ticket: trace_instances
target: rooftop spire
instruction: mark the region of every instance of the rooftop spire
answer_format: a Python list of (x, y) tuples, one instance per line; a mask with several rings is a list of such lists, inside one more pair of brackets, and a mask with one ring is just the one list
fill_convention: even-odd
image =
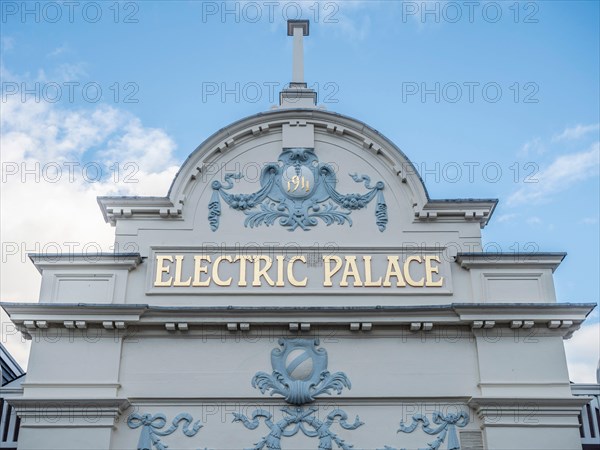
[(288, 20), (287, 25), (287, 36), (293, 36), (293, 52), (292, 79), (288, 87), (284, 89), (280, 92), (280, 108), (316, 108), (317, 96), (315, 91), (308, 88), (307, 84), (304, 80), (304, 66), (303, 43), (303, 37), (309, 35), (309, 20)]
[(306, 87), (304, 80), (304, 66), (303, 43), (303, 37), (309, 35), (309, 20), (288, 20), (287, 25), (287, 32), (288, 36), (293, 36), (293, 63), (292, 78), (291, 85), (302, 84)]

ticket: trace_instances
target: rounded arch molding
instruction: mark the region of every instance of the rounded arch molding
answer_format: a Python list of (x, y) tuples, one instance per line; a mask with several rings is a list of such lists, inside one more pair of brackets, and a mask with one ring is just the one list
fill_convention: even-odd
[(206, 166), (221, 158), (235, 147), (258, 136), (268, 133), (280, 132), (283, 125), (292, 122), (303, 122), (314, 126), (316, 132), (327, 132), (351, 140), (375, 158), (381, 158), (385, 166), (403, 183), (407, 184), (418, 207), (428, 203), (429, 197), (425, 187), (414, 166), (402, 151), (391, 141), (374, 129), (364, 123), (352, 118), (327, 111), (299, 109), (297, 110), (278, 110), (246, 117), (216, 132), (196, 148), (184, 162), (175, 177), (167, 195), (173, 205), (182, 205), (185, 209), (185, 199), (193, 184), (197, 182)]

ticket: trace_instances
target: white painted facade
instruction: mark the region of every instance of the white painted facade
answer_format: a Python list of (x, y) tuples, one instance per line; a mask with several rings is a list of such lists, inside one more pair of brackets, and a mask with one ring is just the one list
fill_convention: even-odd
[[(106, 221), (115, 227), (115, 254), (96, 256), (74, 255), (31, 255), (31, 259), (43, 276), (39, 304), (2, 304), (12, 320), (33, 341), (24, 390), (8, 399), (22, 419), (18, 449), (161, 449), (158, 438), (171, 449), (242, 449), (260, 445), (286, 449), (349, 448), (361, 449), (404, 448), (515, 450), (581, 450), (578, 415), (586, 399), (571, 394), (563, 342), (575, 332), (595, 305), (557, 302), (552, 275), (564, 257), (563, 253), (482, 254), (481, 231), (492, 216), (496, 200), (432, 200), (405, 153), (374, 129), (357, 120), (317, 108), (314, 94), (298, 78), (282, 94), (279, 108), (238, 121), (212, 135), (187, 157), (165, 198), (102, 197), (98, 200)], [(215, 191), (213, 182), (226, 183), (225, 174), (241, 172), (245, 178), (234, 180), (230, 193), (253, 193), (260, 189), (259, 172), (278, 158), (284, 149), (308, 149), (335, 170), (336, 190), (343, 194), (370, 191), (363, 181), (357, 183), (348, 174), (368, 175), (371, 187), (382, 181), (388, 221), (380, 231), (376, 197), (363, 208), (349, 211), (343, 223), (328, 225), (319, 217), (306, 230), (283, 225), (278, 217), (271, 226), (244, 224), (249, 215), (230, 207), (222, 196), (217, 228), (208, 218)], [(258, 372), (272, 373), (271, 353), (280, 339), (293, 347), (301, 339), (319, 339), (319, 348), (327, 350), (327, 371), (343, 373), (352, 384), (300, 404), (290, 404), (279, 394), (263, 393), (251, 383)], [(194, 273), (193, 255), (210, 256), (212, 265), (219, 256), (283, 257), (286, 266), (269, 268), (272, 284), (248, 258), (247, 285), (240, 285), (240, 263), (223, 262), (218, 276), (232, 279), (231, 285), (185, 286), (156, 286), (168, 279), (185, 284), (188, 276), (200, 284), (214, 269)], [(430, 286), (398, 286), (398, 276), (390, 286), (367, 286), (365, 257), (372, 257), (372, 283), (385, 278), (390, 254), (401, 262), (413, 255), (412, 275), (425, 268), (425, 256), (440, 258)], [(292, 423), (277, 436), (285, 408), (300, 409), (323, 425), (317, 432), (307, 424)], [(338, 256), (344, 265), (356, 256), (358, 276), (345, 274), (347, 266), (332, 275), (332, 286), (326, 286), (327, 256)], [(188, 413), (201, 429), (180, 421), (175, 432), (160, 436), (181, 413)], [(273, 415), (271, 427), (262, 420), (251, 430), (254, 410)], [(407, 427), (419, 416), (432, 422), (425, 430), (421, 421), (410, 432)], [(291, 275), (307, 286), (293, 286), (288, 264), (296, 256)], [(172, 256), (173, 261), (163, 260), (167, 270), (160, 274), (159, 255)], [(176, 255), (183, 255), (182, 271), (177, 279)], [(294, 65), (295, 79), (303, 72), (301, 62)], [(337, 415), (327, 424), (327, 417), (336, 409), (346, 412)], [(301, 51), (301, 35), (291, 32)], [(453, 422), (450, 415), (461, 413), (463, 418)], [(151, 414), (145, 425), (141, 422), (143, 414)]]

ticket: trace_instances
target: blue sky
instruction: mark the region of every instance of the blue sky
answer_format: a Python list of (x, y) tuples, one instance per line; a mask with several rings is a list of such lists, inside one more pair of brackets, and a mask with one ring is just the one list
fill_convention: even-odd
[[(597, 302), (599, 297), (599, 199), (598, 150), (600, 114), (600, 3), (591, 1), (501, 2), (383, 2), (201, 2), (197, 1), (77, 2), (73, 9), (62, 3), (27, 3), (28, 14), (20, 2), (2, 2), (2, 99), (3, 119), (3, 161), (102, 161), (106, 175), (111, 161), (124, 152), (138, 160), (145, 180), (133, 185), (116, 185), (105, 178), (102, 183), (70, 185), (52, 194), (73, 196), (68, 207), (98, 195), (114, 193), (165, 195), (175, 168), (209, 135), (236, 119), (270, 109), (273, 91), (276, 95), (291, 75), (291, 40), (285, 33), (285, 18), (310, 18), (311, 34), (305, 41), (305, 77), (327, 109), (361, 119), (389, 137), (416, 163), (433, 198), (476, 197), (501, 199), (494, 218), (484, 232), (484, 242), (491, 251), (567, 251), (568, 257), (555, 274), (559, 301)], [(42, 245), (66, 227), (49, 225), (44, 231), (27, 226), (27, 213), (18, 219), (3, 219), (3, 241)], [(28, 196), (33, 205), (48, 185), (10, 182), (4, 184), (2, 213), (9, 212), (11, 197)], [(4, 284), (3, 299), (30, 300), (36, 292)], [(90, 232), (109, 235), (94, 202), (89, 208)], [(14, 259), (5, 261), (4, 274), (24, 265), (21, 246)], [(598, 343), (592, 343), (585, 359), (588, 368), (598, 360)], [(592, 340), (597, 340), (597, 310), (592, 317)], [(91, 239), (81, 229), (70, 230), (81, 239)], [(35, 211), (53, 212), (42, 202)], [(23, 88), (38, 90), (22, 99)], [(72, 99), (66, 83), (74, 83)], [(98, 86), (103, 96), (95, 101)]]

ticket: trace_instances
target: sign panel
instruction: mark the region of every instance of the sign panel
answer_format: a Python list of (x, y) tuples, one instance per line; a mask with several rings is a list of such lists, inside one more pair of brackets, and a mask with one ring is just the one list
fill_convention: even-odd
[(375, 290), (382, 295), (452, 294), (452, 285), (450, 265), (441, 248), (430, 250), (398, 249), (338, 249), (334, 251), (316, 251), (312, 249), (297, 249), (284, 251), (271, 249), (228, 249), (212, 250), (187, 248), (183, 249), (154, 248), (150, 256), (147, 294), (225, 294), (229, 295), (254, 293), (266, 295), (292, 291), (296, 294), (328, 293), (361, 294)]

